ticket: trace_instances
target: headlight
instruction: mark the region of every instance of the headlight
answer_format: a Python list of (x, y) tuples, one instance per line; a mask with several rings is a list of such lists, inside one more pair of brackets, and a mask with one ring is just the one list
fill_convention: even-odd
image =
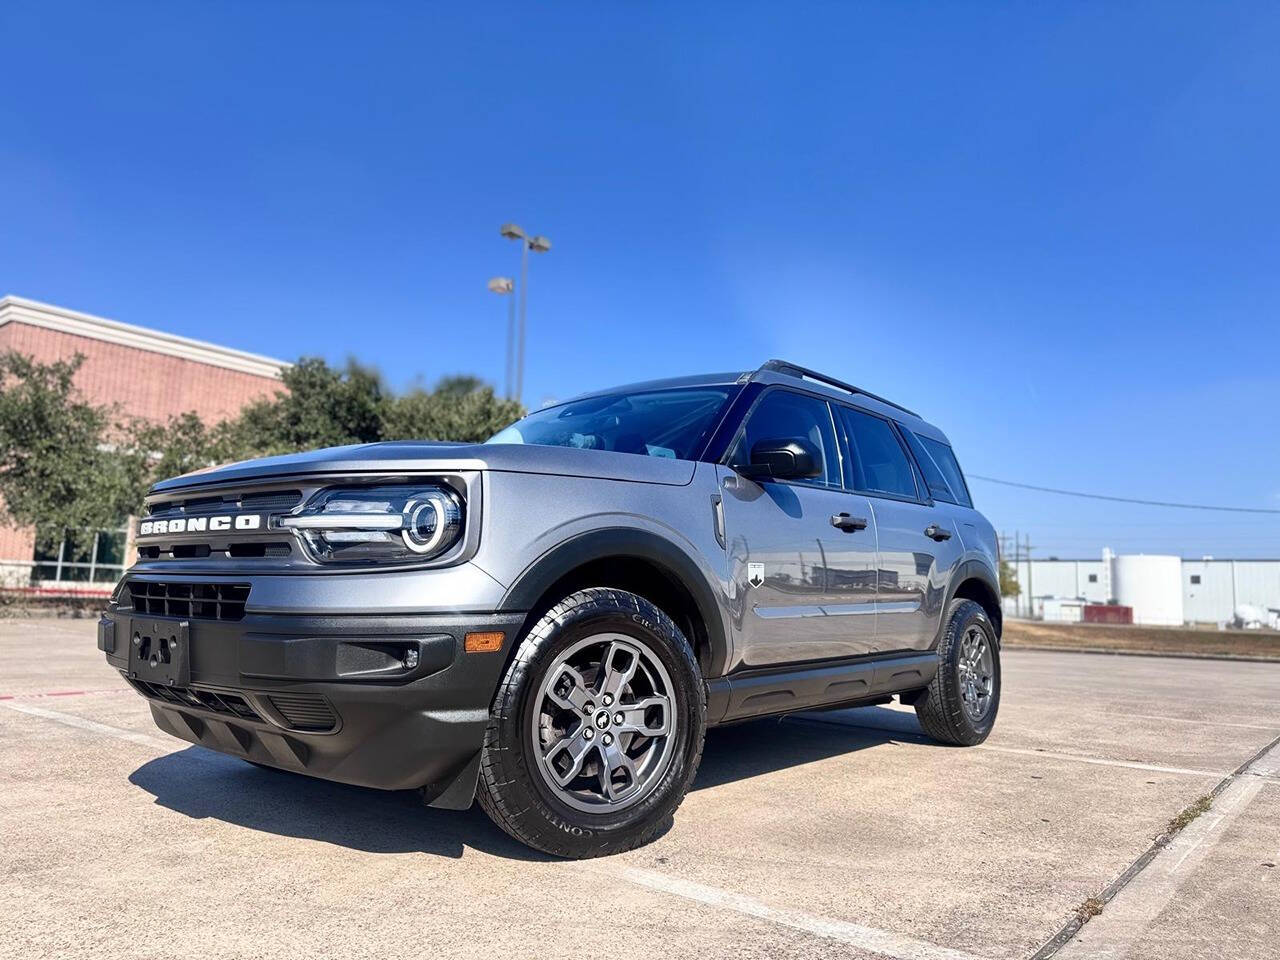
[(324, 563), (412, 563), (431, 559), (444, 553), (457, 542), (462, 530), (463, 507), (461, 498), (451, 489), (435, 485), (396, 484), (375, 486), (330, 488), (314, 496), (298, 513), (278, 518), (277, 526), (298, 531), (315, 560)]

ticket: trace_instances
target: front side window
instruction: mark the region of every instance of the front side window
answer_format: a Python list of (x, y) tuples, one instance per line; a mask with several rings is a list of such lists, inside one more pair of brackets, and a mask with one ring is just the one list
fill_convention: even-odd
[(816, 477), (793, 481), (833, 487), (841, 486), (838, 450), (829, 410), (826, 402), (810, 396), (775, 389), (766, 393), (750, 413), (729, 457), (729, 464), (744, 464), (750, 462), (750, 451), (759, 441), (801, 439), (811, 444), (823, 471)]
[(698, 455), (702, 443), (716, 424), (731, 392), (730, 386), (692, 387), (597, 396), (546, 408), (529, 415), (491, 437), (487, 442), (494, 444), (527, 444), (601, 450), (677, 459), (691, 459)]
[(913, 473), (905, 452), (888, 422), (878, 417), (847, 407), (839, 407), (851, 448), (853, 484), (860, 492), (889, 495), (916, 499), (918, 495)]

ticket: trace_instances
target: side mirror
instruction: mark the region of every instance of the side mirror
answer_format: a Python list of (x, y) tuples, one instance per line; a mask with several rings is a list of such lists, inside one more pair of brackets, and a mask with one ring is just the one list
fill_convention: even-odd
[(754, 479), (803, 479), (819, 476), (822, 471), (818, 452), (807, 439), (794, 438), (760, 440), (751, 448), (749, 464), (734, 466), (739, 475)]

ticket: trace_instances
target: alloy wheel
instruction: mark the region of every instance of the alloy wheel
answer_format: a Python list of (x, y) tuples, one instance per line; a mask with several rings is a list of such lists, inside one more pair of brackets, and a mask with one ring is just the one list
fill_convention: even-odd
[(561, 653), (546, 672), (539, 687), (532, 715), (531, 734), (536, 765), (543, 780), (559, 800), (578, 810), (600, 813), (612, 812), (636, 803), (652, 792), (670, 765), (677, 731), (674, 689), (668, 672), (651, 649), (637, 638), (617, 633), (602, 633), (577, 641)]
[(994, 664), (991, 646), (987, 634), (979, 626), (971, 625), (966, 630), (961, 642), (957, 667), (961, 698), (964, 711), (971, 722), (980, 723), (991, 710), (994, 688)]

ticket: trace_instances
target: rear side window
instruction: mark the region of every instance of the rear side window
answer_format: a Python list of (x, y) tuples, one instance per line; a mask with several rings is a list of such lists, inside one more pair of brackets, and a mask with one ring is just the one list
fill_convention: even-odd
[(846, 407), (839, 407), (851, 449), (853, 481), (856, 489), (862, 492), (877, 494), (887, 494), (915, 499), (918, 495), (914, 478), (907, 456), (888, 422), (874, 416)]
[(904, 433), (922, 471), (933, 498), (969, 507), (973, 506), (964, 479), (952, 449), (946, 444), (928, 437), (919, 436), (912, 431), (904, 429)]

